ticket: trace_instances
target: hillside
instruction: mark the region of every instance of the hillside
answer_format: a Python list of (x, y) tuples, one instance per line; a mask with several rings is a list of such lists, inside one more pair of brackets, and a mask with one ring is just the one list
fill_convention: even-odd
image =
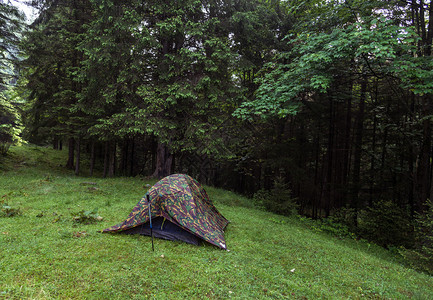
[[(66, 151), (60, 152), (42, 147), (12, 147), (9, 156), (0, 157), (0, 199), (22, 214), (14, 217), (0, 217), (0, 299), (56, 299), (79, 298), (102, 299), (265, 299), (331, 299), (364, 298), (385, 299), (433, 299), (433, 278), (405, 267), (389, 252), (365, 242), (348, 239), (338, 239), (311, 229), (300, 218), (279, 216), (252, 208), (247, 199), (230, 192), (208, 187), (207, 191), (222, 214), (231, 221), (226, 230), (226, 239), (229, 251), (224, 251), (207, 244), (199, 247), (177, 242), (155, 240), (155, 252), (151, 251), (150, 237), (101, 234), (97, 231), (122, 221), (146, 191), (146, 185), (155, 183), (141, 178), (114, 178), (110, 179), (77, 177), (59, 165), (65, 162)], [(96, 210), (103, 220), (97, 223), (87, 225), (74, 222), (73, 215), (81, 211)]]

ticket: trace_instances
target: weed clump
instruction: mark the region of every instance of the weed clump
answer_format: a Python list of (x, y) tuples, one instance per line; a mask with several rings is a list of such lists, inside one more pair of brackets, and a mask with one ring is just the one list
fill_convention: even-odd
[(13, 207), (4, 201), (6, 200), (0, 200), (0, 217), (13, 217), (21, 215), (22, 213), (20, 208)]
[(96, 208), (92, 210), (83, 210), (72, 214), (74, 222), (82, 224), (93, 224), (103, 220), (103, 219), (98, 213), (98, 209)]

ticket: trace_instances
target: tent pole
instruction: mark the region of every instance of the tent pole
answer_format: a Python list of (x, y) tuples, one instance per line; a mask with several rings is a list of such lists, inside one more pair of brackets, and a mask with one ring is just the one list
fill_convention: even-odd
[(152, 245), (152, 251), (154, 251), (154, 247), (153, 234), (152, 224), (151, 213), (151, 204), (149, 194), (145, 195), (147, 196), (148, 205), (149, 209), (149, 217), (150, 229)]

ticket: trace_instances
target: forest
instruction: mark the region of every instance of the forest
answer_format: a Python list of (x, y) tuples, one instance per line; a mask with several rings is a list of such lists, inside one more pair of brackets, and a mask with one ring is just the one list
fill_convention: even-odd
[(64, 165), (79, 175), (107, 177), (139, 175), (160, 178), (175, 173), (187, 173), (205, 184), (224, 188), (247, 196), (269, 211), (286, 214), (296, 209), (299, 214), (316, 219), (330, 217), (383, 246), (403, 246), (417, 250), (412, 253), (422, 260), (433, 256), (433, 154), (432, 130), (433, 110), (433, 6), (429, 0), (389, 0), (375, 1), (353, 0), (186, 0), (182, 1), (170, 0), (34, 0), (22, 1), (34, 7), (37, 14), (31, 22), (26, 22), (24, 14), (10, 1), (0, 0), (0, 152), (6, 156), (10, 145), (26, 143), (49, 146), (69, 153)]

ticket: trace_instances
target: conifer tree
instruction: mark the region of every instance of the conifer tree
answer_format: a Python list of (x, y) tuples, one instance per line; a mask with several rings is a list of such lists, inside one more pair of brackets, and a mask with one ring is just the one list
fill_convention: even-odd
[(7, 1), (1, 0), (0, 3), (0, 154), (5, 154), (10, 146), (18, 136), (20, 129), (20, 117), (16, 108), (10, 101), (10, 88), (16, 83), (18, 74), (17, 67), (19, 60), (20, 53), (19, 44), (20, 38), (24, 29), (24, 15), (17, 8), (13, 6)]

